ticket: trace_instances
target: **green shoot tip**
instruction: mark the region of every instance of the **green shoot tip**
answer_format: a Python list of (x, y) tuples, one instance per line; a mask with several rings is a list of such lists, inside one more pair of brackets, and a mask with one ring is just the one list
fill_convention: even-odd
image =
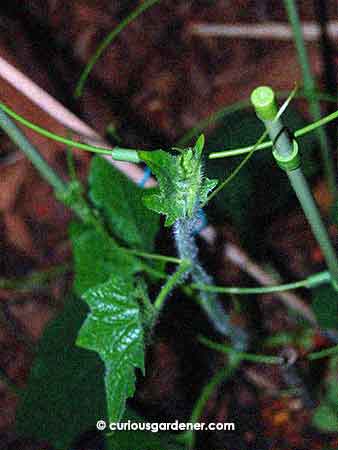
[(195, 145), (196, 149), (200, 152), (202, 152), (203, 149), (205, 144), (205, 139), (204, 134), (201, 134), (198, 138)]

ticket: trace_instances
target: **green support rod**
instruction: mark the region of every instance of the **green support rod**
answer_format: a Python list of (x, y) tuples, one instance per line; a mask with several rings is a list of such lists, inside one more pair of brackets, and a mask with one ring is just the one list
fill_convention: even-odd
[[(310, 113), (315, 121), (319, 120), (321, 117), (321, 111), (319, 102), (313, 94), (316, 89), (316, 84), (312, 74), (308, 55), (305, 44), (302, 31), (301, 23), (298, 11), (296, 0), (284, 0), (284, 4), (292, 30), (295, 44), (297, 51), (299, 63), (302, 73), (304, 88), (304, 93), (308, 100)], [(337, 199), (336, 170), (329, 149), (331, 147), (324, 129), (318, 127), (317, 134), (319, 140), (324, 172), (327, 179), (329, 189), (334, 198)]]
[(45, 160), (11, 119), (1, 108), (0, 110), (0, 127), (11, 139), (23, 152), (49, 184), (53, 187), (56, 193), (61, 196), (66, 194), (67, 190), (67, 186), (57, 174), (48, 164)]
[(301, 163), (298, 151), (298, 145), (296, 141), (292, 141), (287, 130), (278, 116), (278, 110), (274, 92), (270, 87), (261, 86), (252, 91), (251, 100), (256, 112), (258, 118), (262, 120), (274, 145), (273, 155), (278, 165), (287, 173), (288, 177), (301, 205), (305, 215), (320, 246), (330, 273), (333, 287), (338, 291), (338, 262), (337, 255), (321, 217), (317, 206), (314, 200), (310, 189), (301, 169)]

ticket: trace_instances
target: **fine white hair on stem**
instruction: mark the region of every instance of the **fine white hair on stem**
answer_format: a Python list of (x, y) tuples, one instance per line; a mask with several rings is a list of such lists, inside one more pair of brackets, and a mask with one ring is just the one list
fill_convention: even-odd
[[(190, 275), (194, 283), (199, 284), (212, 284), (214, 279), (205, 271), (200, 262), (198, 256), (198, 249), (194, 233), (198, 221), (197, 212), (196, 210), (191, 218), (183, 218), (176, 220), (173, 227), (176, 246), (180, 258), (191, 261), (191, 270), (187, 272), (186, 276)], [(199, 296), (199, 303), (207, 315), (210, 321), (218, 332), (230, 338), (233, 347), (241, 351), (246, 350), (248, 343), (248, 337), (245, 331), (230, 322), (229, 316), (224, 310), (222, 305), (217, 298), (216, 294), (204, 291), (200, 291)]]

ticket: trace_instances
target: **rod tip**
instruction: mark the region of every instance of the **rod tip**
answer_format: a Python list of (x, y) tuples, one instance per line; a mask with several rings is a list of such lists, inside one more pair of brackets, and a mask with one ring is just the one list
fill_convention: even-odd
[(266, 86), (260, 86), (253, 90), (251, 97), (251, 101), (255, 109), (256, 113), (261, 120), (273, 120), (277, 114), (277, 105), (274, 91), (270, 87)]
[(140, 163), (141, 161), (137, 151), (132, 149), (127, 149), (118, 147), (114, 147), (111, 152), (111, 155), (114, 160), (123, 161), (127, 162)]

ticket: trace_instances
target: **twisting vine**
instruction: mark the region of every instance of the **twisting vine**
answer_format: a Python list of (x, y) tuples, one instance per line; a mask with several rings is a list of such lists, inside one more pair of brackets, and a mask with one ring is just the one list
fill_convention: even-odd
[[(196, 210), (192, 218), (185, 218), (179, 219), (175, 222), (173, 227), (174, 233), (174, 237), (179, 257), (182, 259), (191, 261), (190, 270), (184, 273), (186, 278), (190, 276), (195, 284), (213, 285), (213, 279), (205, 270), (199, 260), (198, 255), (198, 249), (194, 232), (198, 223), (198, 216)], [(201, 290), (198, 299), (200, 304), (205, 311), (216, 330), (230, 338), (234, 346), (237, 350), (246, 348), (247, 344), (247, 337), (245, 332), (239, 328), (232, 325), (222, 306), (219, 302), (215, 293)]]
[[(200, 217), (200, 209), (205, 202), (210, 191), (217, 185), (217, 181), (206, 178), (203, 173), (202, 154), (204, 143), (203, 134), (197, 141), (194, 147), (180, 150), (177, 156), (160, 150), (152, 152), (139, 152), (139, 158), (145, 162), (157, 179), (159, 187), (153, 192), (144, 195), (144, 202), (148, 208), (166, 216), (165, 226), (172, 226), (175, 243), (180, 261), (187, 262), (185, 266), (181, 265), (168, 281), (171, 288), (189, 278), (197, 285), (212, 285), (213, 281), (200, 262), (198, 255), (198, 248), (195, 237), (196, 231)], [(206, 290), (200, 290), (198, 297), (198, 302), (207, 315), (210, 321), (218, 332), (229, 338), (236, 349), (245, 349), (247, 345), (247, 336), (243, 330), (231, 324), (229, 316), (217, 298), (217, 294)], [(168, 294), (168, 290), (160, 292), (161, 306), (164, 299), (163, 295)]]

